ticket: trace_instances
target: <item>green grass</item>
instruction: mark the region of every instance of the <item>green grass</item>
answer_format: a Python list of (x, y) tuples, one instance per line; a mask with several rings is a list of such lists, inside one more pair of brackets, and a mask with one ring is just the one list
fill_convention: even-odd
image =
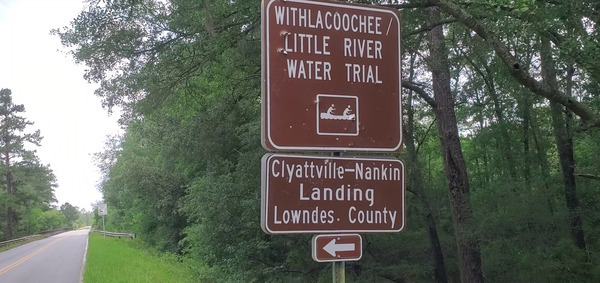
[(126, 238), (122, 239), (118, 238), (106, 237), (106, 241), (101, 234), (90, 233), (84, 277), (84, 283), (105, 282), (199, 282), (206, 281), (196, 277), (198, 273), (190, 266), (177, 260), (176, 256), (150, 252), (146, 249), (142, 248), (140, 244), (134, 240)]

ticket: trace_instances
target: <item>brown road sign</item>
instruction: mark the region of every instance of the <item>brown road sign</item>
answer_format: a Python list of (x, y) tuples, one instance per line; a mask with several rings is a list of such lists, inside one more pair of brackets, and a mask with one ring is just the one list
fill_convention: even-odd
[(307, 156), (275, 154), (266, 154), (262, 159), (261, 227), (266, 233), (273, 234), (304, 233), (393, 232), (398, 232), (403, 229), (405, 221), (404, 206), (405, 199), (404, 178), (404, 165), (400, 160), (383, 158)]
[(315, 235), (312, 240), (312, 256), (315, 261), (320, 262), (343, 261), (354, 261), (359, 260), (362, 256), (362, 237), (358, 234), (334, 234), (330, 235)]
[(364, 151), (391, 152), (400, 150), (402, 143), (401, 81), (400, 23), (396, 10), (381, 7), (332, 2), (301, 0), (262, 0), (262, 141), (265, 148), (272, 151)]

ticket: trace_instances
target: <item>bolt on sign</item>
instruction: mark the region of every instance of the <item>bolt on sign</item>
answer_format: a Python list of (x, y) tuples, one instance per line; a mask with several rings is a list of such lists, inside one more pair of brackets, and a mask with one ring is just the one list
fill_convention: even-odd
[(400, 21), (396, 11), (388, 8), (344, 3), (302, 0), (262, 0), (262, 142), (265, 149), (272, 151), (357, 151), (392, 152), (400, 150), (402, 143), (402, 125), (400, 69), (401, 65), (400, 48)]
[(315, 261), (320, 262), (343, 261), (358, 261), (362, 256), (362, 237), (358, 234), (337, 234), (327, 235), (314, 235), (312, 241), (312, 256)]
[(403, 162), (396, 159), (380, 158), (308, 156), (275, 154), (265, 154), (262, 159), (261, 228), (269, 234), (306, 233), (385, 232), (398, 232), (403, 229), (405, 221), (404, 205), (405, 199), (404, 177), (405, 173)]

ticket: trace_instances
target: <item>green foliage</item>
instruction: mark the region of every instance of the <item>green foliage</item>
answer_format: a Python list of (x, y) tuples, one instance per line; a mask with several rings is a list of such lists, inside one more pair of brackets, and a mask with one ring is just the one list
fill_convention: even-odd
[(133, 135), (130, 140), (125, 142), (123, 151), (118, 162), (114, 166), (110, 173), (109, 178), (103, 183), (103, 190), (107, 204), (110, 206), (110, 213), (106, 220), (108, 229), (113, 228), (119, 231), (128, 231), (133, 228), (133, 232), (140, 234), (142, 238), (167, 250), (176, 251), (178, 242), (180, 238), (180, 229), (184, 221), (177, 212), (176, 204), (184, 188), (177, 177), (177, 172), (171, 171), (167, 164), (163, 164), (161, 158), (154, 154), (150, 145), (146, 148), (133, 147), (135, 152), (128, 152), (129, 144), (139, 142)]
[(76, 228), (80, 228), (88, 226), (90, 226), (93, 224), (94, 212), (89, 212), (82, 208), (79, 212), (79, 217), (76, 221)]
[(75, 222), (75, 221), (79, 219), (80, 216), (79, 209), (76, 207), (67, 202), (67, 203), (61, 205), (60, 209), (61, 213), (65, 216), (66, 222), (67, 227), (73, 228), (77, 228)]
[(66, 221), (66, 218), (64, 214), (59, 211), (55, 209), (51, 209), (51, 210), (46, 211), (42, 214), (40, 222), (42, 223), (41, 230), (43, 231), (48, 230), (52, 230), (60, 228), (63, 228)]

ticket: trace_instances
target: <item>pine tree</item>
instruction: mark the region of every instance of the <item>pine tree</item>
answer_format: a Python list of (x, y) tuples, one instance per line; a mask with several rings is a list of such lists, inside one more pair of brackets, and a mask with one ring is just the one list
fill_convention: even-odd
[(21, 104), (14, 104), (12, 100), (11, 90), (7, 89), (0, 89), (0, 157), (1, 171), (4, 178), (7, 198), (6, 217), (7, 233), (6, 235), (9, 240), (14, 237), (15, 228), (17, 219), (15, 208), (15, 191), (14, 168), (26, 156), (34, 153), (25, 149), (25, 143), (29, 143), (40, 146), (41, 138), (39, 130), (26, 134), (25, 129), (33, 123), (20, 116), (20, 113), (25, 112), (25, 107)]

